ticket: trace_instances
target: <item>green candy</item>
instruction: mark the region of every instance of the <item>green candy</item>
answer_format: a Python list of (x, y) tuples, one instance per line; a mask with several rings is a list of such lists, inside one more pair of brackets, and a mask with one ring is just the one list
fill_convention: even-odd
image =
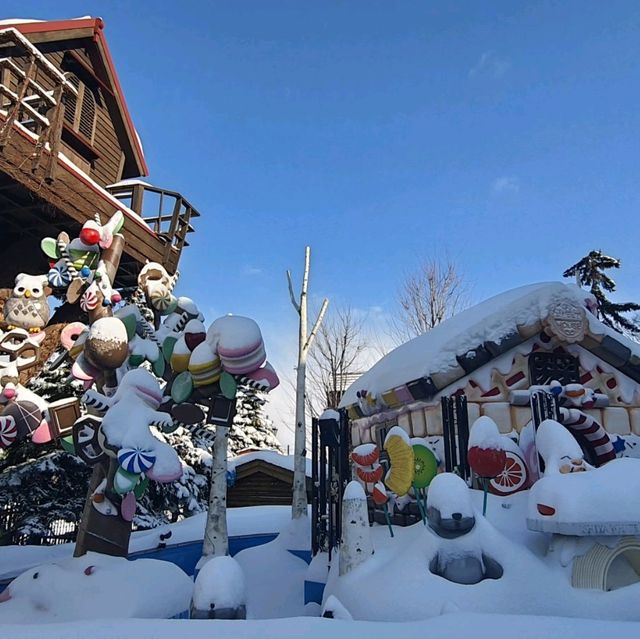
[(140, 474), (127, 471), (120, 466), (115, 473), (113, 483), (115, 492), (120, 495), (124, 495), (134, 490), (140, 479)]

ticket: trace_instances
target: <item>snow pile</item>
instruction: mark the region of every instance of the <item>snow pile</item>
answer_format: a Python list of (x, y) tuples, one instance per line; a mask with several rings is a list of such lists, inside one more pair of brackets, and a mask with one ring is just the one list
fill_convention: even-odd
[[(542, 422), (536, 432), (535, 439), (537, 450), (544, 460), (545, 466), (544, 472), (545, 476), (561, 472), (562, 469), (573, 461), (581, 461), (580, 468), (584, 470), (588, 467), (584, 462), (582, 449), (569, 430), (555, 420), (547, 419)], [(588, 469), (593, 468), (589, 465)]]
[[(237, 554), (235, 558), (242, 568), (247, 578), (247, 618), (264, 619), (301, 616), (305, 615), (304, 606), (304, 582), (308, 567), (305, 561), (289, 551), (294, 550), (310, 550), (310, 520), (308, 516), (292, 520), (272, 542), (244, 550)], [(294, 636), (301, 636), (298, 632)]]
[(0, 623), (46, 623), (87, 619), (142, 617), (147, 618), (168, 618), (188, 611), (193, 585), (191, 580), (180, 568), (169, 562), (146, 559), (131, 562), (126, 559), (91, 553), (84, 556), (41, 565), (30, 569), (16, 578), (0, 596)]
[(193, 594), (193, 607), (203, 611), (215, 607), (215, 609), (226, 608), (238, 608), (246, 603), (246, 595), (245, 578), (241, 567), (235, 559), (227, 556), (210, 558), (201, 568), (196, 579)]
[(458, 476), (452, 473), (443, 473), (436, 476), (430, 484), (427, 496), (427, 508), (435, 508), (439, 510), (443, 518), (451, 518), (454, 513), (459, 513), (464, 517), (470, 517), (474, 516), (474, 512), (471, 500), (470, 492), (464, 481)]
[[(528, 532), (526, 528), (526, 491), (509, 498), (494, 497), (487, 518), (481, 515), (482, 492), (471, 490), (475, 523), (472, 530), (458, 539), (442, 539), (419, 523), (407, 528), (394, 527), (395, 537), (391, 539), (383, 526), (373, 526), (371, 530), (376, 553), (355, 571), (339, 577), (336, 570), (331, 572), (325, 592), (325, 601), (333, 594), (355, 619), (374, 621), (408, 621), (440, 616), (443, 610), (459, 609), (464, 613), (494, 613), (504, 615), (545, 615), (579, 618), (640, 621), (637, 603), (640, 592), (640, 583), (609, 592), (576, 589), (571, 586), (570, 569), (546, 557), (547, 541), (545, 536)], [(502, 567), (503, 573), (500, 579), (487, 578), (474, 585), (455, 583), (430, 572), (429, 567), (435, 556), (445, 561), (468, 554), (493, 558)], [(442, 501), (454, 500), (458, 509), (469, 504), (462, 504), (462, 495), (446, 497), (442, 495)], [(469, 627), (460, 627), (452, 636), (468, 636)], [(572, 619), (561, 624), (569, 628), (578, 620)], [(638, 487), (634, 483), (628, 494), (638, 494)], [(575, 474), (584, 478), (599, 472)], [(442, 506), (437, 494), (429, 497)], [(509, 621), (506, 627), (514, 633), (513, 624)], [(498, 626), (494, 625), (489, 636), (494, 636)], [(422, 627), (426, 633), (433, 620)], [(548, 636), (566, 636), (561, 631)], [(451, 619), (457, 619), (460, 615), (452, 614)]]
[(556, 473), (544, 476), (530, 489), (527, 522), (530, 529), (572, 535), (640, 535), (640, 460), (631, 458), (620, 458), (612, 461), (599, 468), (584, 472), (564, 474)]
[(495, 422), (487, 416), (480, 416), (473, 424), (470, 431), (468, 445), (469, 449), (473, 447), (485, 450), (499, 450), (503, 449), (503, 438)]

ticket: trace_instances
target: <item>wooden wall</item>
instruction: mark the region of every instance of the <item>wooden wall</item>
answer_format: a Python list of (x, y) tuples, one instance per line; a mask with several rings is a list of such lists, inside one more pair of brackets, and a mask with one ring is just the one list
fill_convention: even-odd
[[(237, 467), (236, 473), (236, 484), (227, 490), (227, 507), (238, 507), (262, 505), (291, 505), (292, 499), (293, 473), (289, 471), (260, 460), (255, 460)], [(310, 502), (311, 499), (311, 480), (307, 477), (307, 495)]]

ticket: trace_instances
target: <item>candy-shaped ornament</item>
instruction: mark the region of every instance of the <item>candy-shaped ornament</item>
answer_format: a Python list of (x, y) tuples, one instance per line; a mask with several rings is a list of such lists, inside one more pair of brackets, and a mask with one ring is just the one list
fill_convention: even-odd
[(231, 315), (227, 315), (217, 319), (212, 323), (207, 332), (207, 340), (214, 351), (216, 351), (221, 360), (224, 370), (233, 375), (244, 375), (255, 371), (261, 367), (266, 360), (265, 347), (258, 324), (252, 319), (246, 317)]
[(73, 278), (63, 260), (58, 260), (50, 269), (48, 273), (48, 281), (52, 288), (57, 289), (66, 289), (71, 282)]
[(135, 448), (121, 448), (117, 455), (119, 463), (122, 468), (130, 473), (146, 473), (154, 464), (156, 460), (156, 456), (152, 452), (142, 450)]
[(18, 434), (18, 430), (14, 418), (11, 416), (0, 415), (0, 449), (9, 447), (13, 443), (16, 441)]

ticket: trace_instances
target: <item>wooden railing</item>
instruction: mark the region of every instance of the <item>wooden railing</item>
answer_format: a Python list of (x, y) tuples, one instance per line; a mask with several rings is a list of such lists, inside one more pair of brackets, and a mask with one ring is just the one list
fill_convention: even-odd
[[(0, 29), (0, 112), (3, 117), (0, 123), (0, 153), (6, 145), (13, 131), (16, 123), (22, 126), (38, 138), (35, 150), (31, 158), (32, 171), (39, 167), (45, 147), (49, 152), (45, 176), (48, 181), (53, 181), (56, 167), (62, 128), (65, 95), (73, 94), (77, 96), (77, 89), (65, 78), (64, 74), (49, 62), (42, 53), (14, 28)], [(37, 81), (38, 73), (46, 76), (53, 87), (50, 91), (45, 89)], [(26, 65), (22, 65), (17, 61), (26, 61)]]
[(106, 188), (110, 193), (139, 215), (144, 221), (157, 235), (165, 240), (166, 244), (164, 258), (165, 262), (172, 263), (171, 252), (177, 252), (177, 256), (173, 256), (176, 264), (183, 248), (189, 245), (186, 236), (194, 230), (190, 220), (201, 215), (180, 193), (152, 186), (141, 181), (122, 182)]

